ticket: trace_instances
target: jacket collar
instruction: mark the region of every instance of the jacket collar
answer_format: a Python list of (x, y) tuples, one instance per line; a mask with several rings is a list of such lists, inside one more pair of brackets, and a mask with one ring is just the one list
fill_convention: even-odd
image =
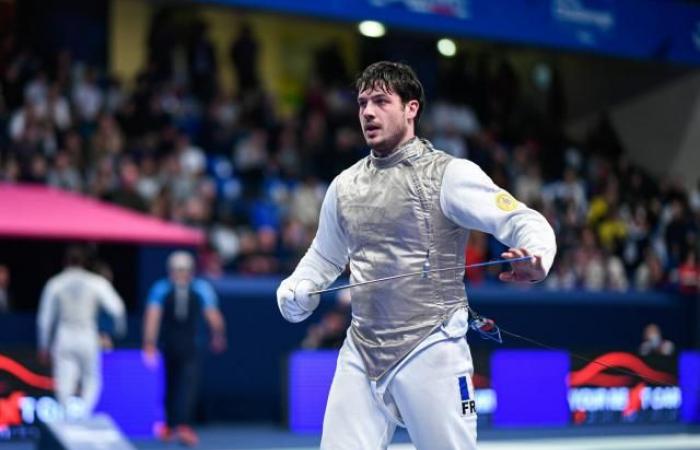
[(390, 154), (382, 157), (378, 156), (372, 150), (370, 153), (370, 160), (372, 165), (380, 169), (394, 166), (407, 159), (417, 156), (421, 151), (423, 147), (423, 141), (417, 137), (414, 137), (403, 144)]

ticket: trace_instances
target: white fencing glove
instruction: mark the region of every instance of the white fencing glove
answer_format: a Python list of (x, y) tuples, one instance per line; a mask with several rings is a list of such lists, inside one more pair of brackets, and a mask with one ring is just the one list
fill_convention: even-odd
[(288, 321), (293, 323), (297, 323), (302, 321), (309, 317), (319, 304), (320, 300), (320, 294), (309, 295), (310, 292), (318, 289), (318, 286), (310, 280), (303, 279), (298, 281), (292, 280), (286, 280), (282, 282), (277, 290), (277, 301), (279, 309), (283, 317)]

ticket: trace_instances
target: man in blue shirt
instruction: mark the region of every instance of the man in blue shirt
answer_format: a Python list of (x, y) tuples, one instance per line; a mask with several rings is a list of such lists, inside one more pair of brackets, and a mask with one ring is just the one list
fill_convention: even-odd
[(175, 436), (185, 445), (194, 446), (198, 441), (197, 434), (191, 429), (191, 417), (197, 385), (197, 327), (202, 315), (210, 328), (210, 347), (213, 352), (218, 353), (226, 350), (225, 322), (218, 308), (218, 299), (211, 285), (205, 280), (194, 277), (194, 260), (188, 252), (178, 251), (171, 254), (168, 259), (169, 278), (158, 281), (153, 285), (148, 297), (144, 320), (143, 349), (147, 358), (152, 360), (155, 356), (159, 333), (165, 367), (166, 379), (166, 426), (158, 436), (164, 440), (169, 440)]

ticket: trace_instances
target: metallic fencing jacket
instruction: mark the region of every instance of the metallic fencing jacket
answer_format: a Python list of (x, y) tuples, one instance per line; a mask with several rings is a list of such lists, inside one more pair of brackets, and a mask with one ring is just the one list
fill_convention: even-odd
[[(542, 255), (546, 270), (551, 266), (556, 246), (551, 228), (542, 216), (521, 204), (497, 186), (473, 163), (455, 158), (433, 148), (428, 141), (414, 138), (386, 157), (367, 156), (341, 173), (330, 186), (323, 204), (317, 237), (291, 277), (282, 283), (290, 283), (306, 278), (323, 287), (327, 286), (349, 265), (352, 283), (365, 281), (410, 272), (464, 265), (468, 229), (478, 229), (493, 234), (506, 245), (528, 248), (534, 254)], [(463, 280), (464, 270), (457, 269), (372, 284), (352, 289), (352, 320), (349, 332), (363, 359), (368, 376), (372, 379), (380, 378), (457, 310), (466, 306), (467, 302)]]

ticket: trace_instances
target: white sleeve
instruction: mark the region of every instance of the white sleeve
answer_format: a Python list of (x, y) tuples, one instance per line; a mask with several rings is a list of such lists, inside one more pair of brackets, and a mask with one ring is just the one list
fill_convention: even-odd
[(95, 284), (101, 306), (107, 311), (114, 320), (115, 332), (118, 336), (123, 336), (126, 332), (126, 316), (124, 302), (108, 280), (102, 278), (97, 278)]
[(41, 350), (48, 350), (51, 331), (56, 318), (57, 311), (56, 307), (57, 299), (55, 293), (55, 281), (49, 280), (42, 292), (39, 307), (37, 318), (38, 348)]
[(465, 229), (474, 229), (491, 234), (504, 244), (510, 247), (527, 249), (533, 255), (541, 256), (544, 268), (549, 273), (556, 253), (556, 241), (553, 229), (543, 216), (515, 199), (506, 191), (497, 186), (478, 165), (463, 159), (454, 159), (447, 166), (443, 177), (440, 196), (440, 206), (446, 217)]
[(336, 179), (332, 181), (327, 191), (321, 208), (318, 228), (314, 240), (290, 277), (283, 281), (283, 283), (308, 279), (312, 281), (322, 289), (331, 284), (343, 271), (349, 260), (347, 243), (345, 235), (338, 222), (337, 209)]

